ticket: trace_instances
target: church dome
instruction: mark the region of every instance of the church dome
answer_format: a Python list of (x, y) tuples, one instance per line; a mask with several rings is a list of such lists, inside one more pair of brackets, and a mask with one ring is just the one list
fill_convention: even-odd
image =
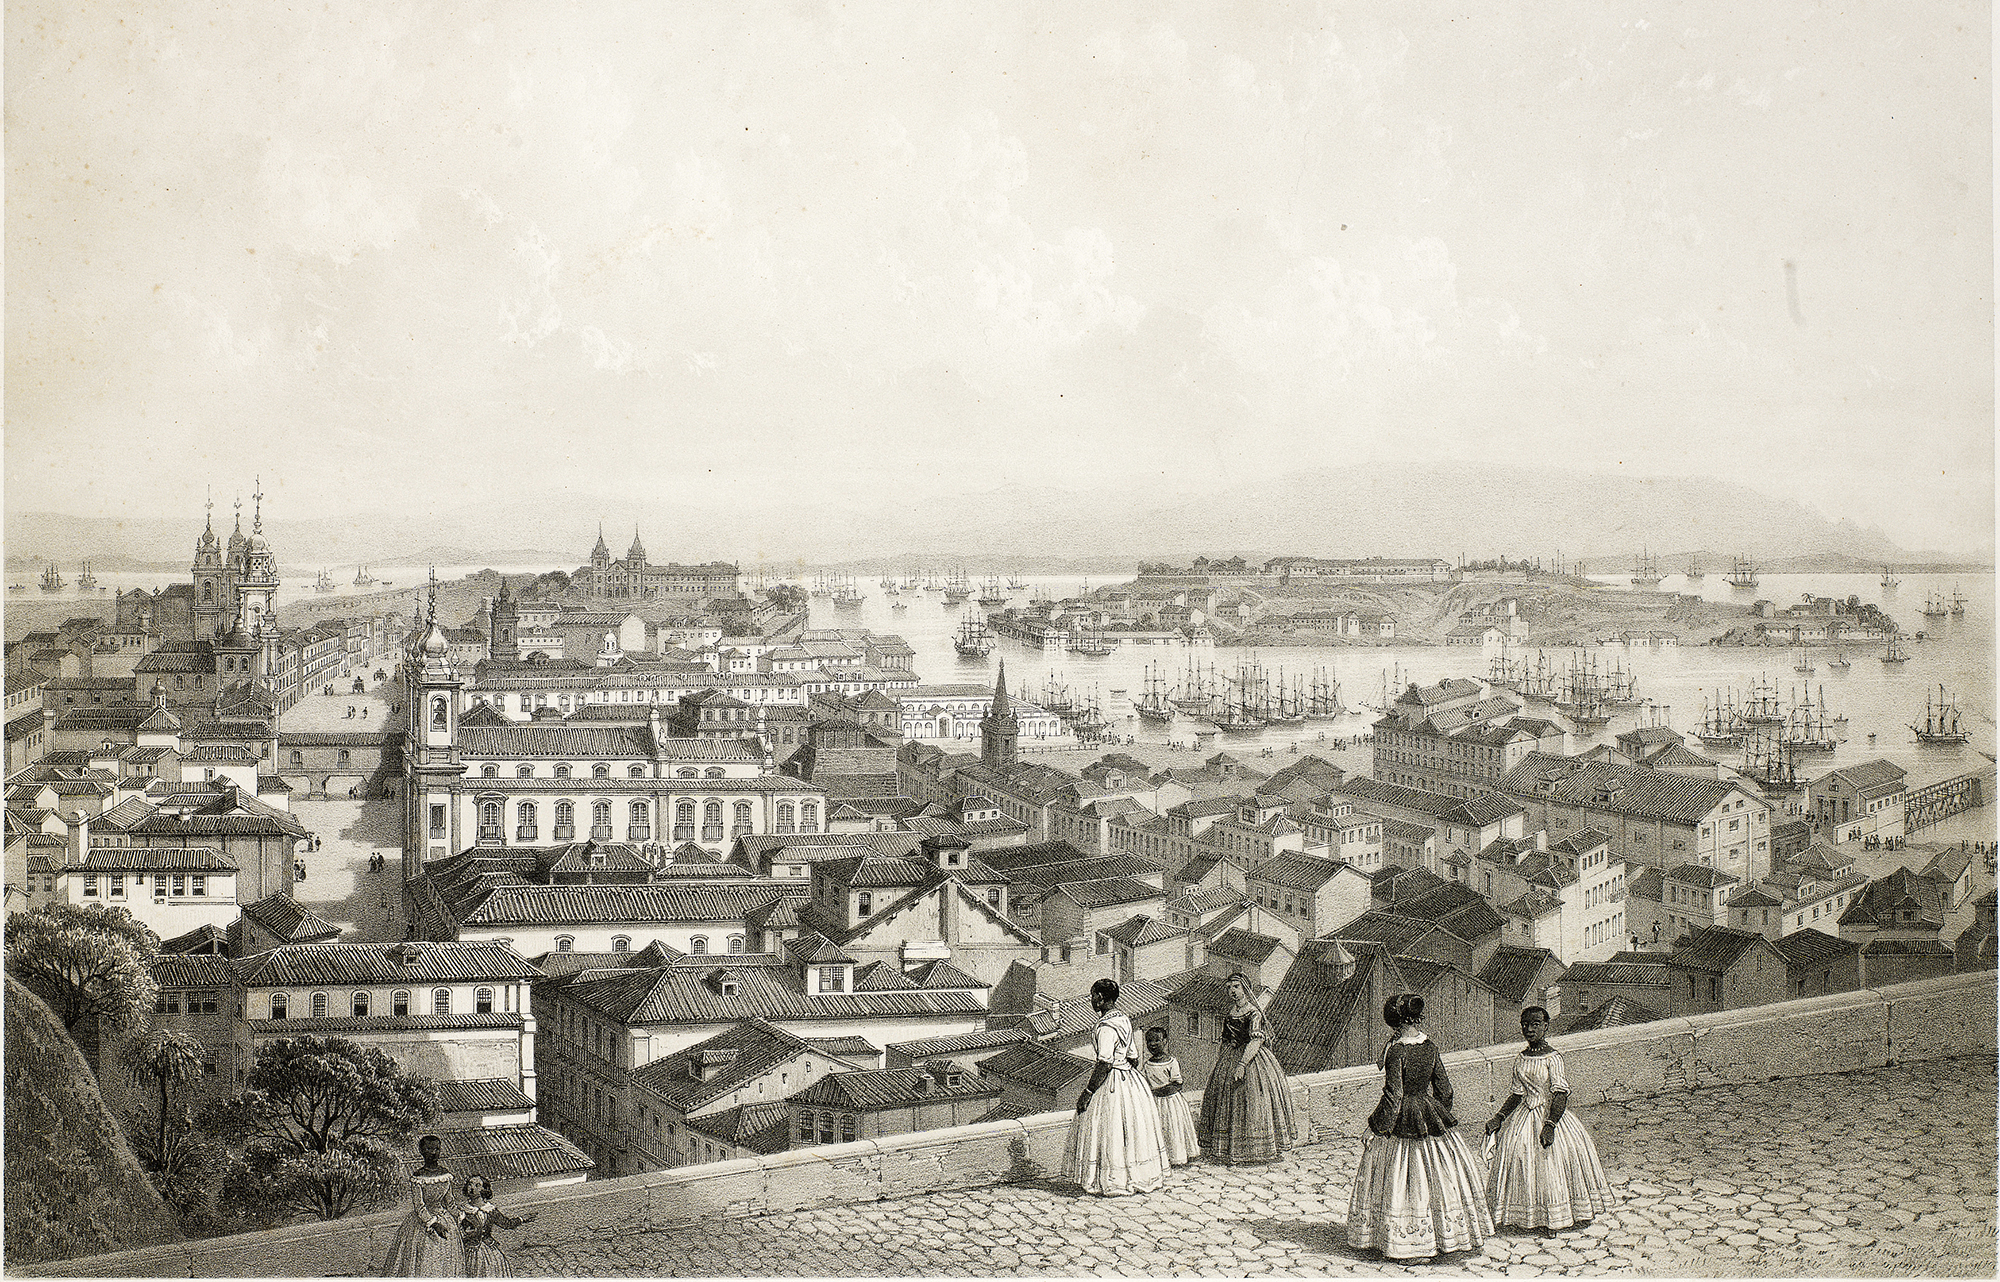
[(441, 628), (433, 620), (422, 641), (422, 651), (427, 656), (443, 657), (449, 653), (449, 642)]
[(239, 614), (223, 638), (222, 645), (227, 648), (253, 648), (258, 644), (246, 628)]

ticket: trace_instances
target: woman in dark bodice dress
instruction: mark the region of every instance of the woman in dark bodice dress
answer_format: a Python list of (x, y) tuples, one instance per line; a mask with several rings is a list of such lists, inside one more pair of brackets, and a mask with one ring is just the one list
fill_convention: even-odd
[(466, 1180), (464, 1187), (465, 1207), (459, 1216), (464, 1238), (465, 1277), (513, 1277), (507, 1255), (494, 1239), (494, 1229), (518, 1229), (536, 1218), (533, 1211), (518, 1219), (500, 1210), (493, 1203), (490, 1182), (483, 1177), (475, 1176)]
[(1477, 1248), (1492, 1231), (1481, 1165), (1455, 1128), (1452, 1088), (1438, 1049), (1420, 1029), (1424, 1000), (1414, 993), (1392, 997), (1384, 1008), (1384, 1020), (1399, 1033), (1384, 1055), (1384, 1093), (1370, 1118), (1350, 1203), (1348, 1233), (1350, 1246), (1379, 1250), (1389, 1259), (1424, 1258)]
[(1295, 1143), (1297, 1129), (1287, 1081), (1274, 1053), (1268, 1047), (1264, 1013), (1254, 1000), (1247, 977), (1234, 973), (1227, 983), (1232, 1005), (1224, 1020), (1220, 1053), (1203, 1093), (1198, 1130), (1203, 1146), (1212, 1159), (1227, 1164), (1270, 1162)]

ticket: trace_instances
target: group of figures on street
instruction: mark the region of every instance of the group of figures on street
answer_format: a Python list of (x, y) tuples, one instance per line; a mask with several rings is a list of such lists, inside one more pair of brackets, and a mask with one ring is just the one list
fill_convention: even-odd
[(535, 1219), (534, 1211), (517, 1218), (500, 1211), (493, 1203), (490, 1183), (484, 1177), (472, 1176), (456, 1188), (463, 1201), (454, 1198), (457, 1177), (440, 1163), (442, 1143), (435, 1134), (421, 1137), (418, 1147), (423, 1164), (411, 1177), (411, 1210), (396, 1231), (381, 1276), (392, 1277), (512, 1277), (507, 1256), (493, 1236), (496, 1229), (516, 1229)]
[[(1546, 1041), (1550, 1014), (1538, 1005), (1523, 1009), (1520, 1024), (1527, 1044), (1514, 1063), (1509, 1096), (1485, 1127), (1486, 1153), (1476, 1156), (1459, 1131), (1441, 1051), (1422, 1029), (1424, 1001), (1418, 994), (1400, 994), (1387, 1001), (1382, 1014), (1391, 1034), (1382, 1056), (1383, 1094), (1369, 1118), (1350, 1199), (1347, 1233), (1350, 1246), (1402, 1261), (1477, 1249), (1499, 1225), (1553, 1233), (1593, 1219), (1614, 1204), (1609, 1182), (1587, 1129), (1568, 1109), (1569, 1089), (1561, 1055)], [(1186, 1102), (1179, 1063), (1168, 1054), (1166, 1029), (1148, 1029), (1143, 1060), (1128, 1016), (1116, 1009), (1120, 986), (1108, 977), (1093, 984), (1090, 1005), (1098, 1013), (1093, 1074), (1079, 1097), (1065, 1152), (1064, 1173), (1087, 1193), (1114, 1197), (1158, 1190), (1170, 1169), (1203, 1157), (1227, 1165), (1274, 1162), (1295, 1144), (1298, 1130), (1286, 1078), (1268, 1042), (1265, 1014), (1246, 976), (1231, 975), (1219, 1057), (1203, 1092), (1198, 1127)]]

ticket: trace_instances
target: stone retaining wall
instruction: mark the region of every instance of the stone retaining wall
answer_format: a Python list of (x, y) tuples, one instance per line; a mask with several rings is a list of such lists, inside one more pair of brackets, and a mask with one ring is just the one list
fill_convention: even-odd
[[(1996, 982), (1990, 971), (1682, 1019), (1669, 1019), (1560, 1038), (1574, 1100), (1581, 1105), (1773, 1079), (1878, 1068), (1896, 1063), (1995, 1054)], [(521, 1238), (524, 1244), (645, 1234), (712, 1217), (747, 1217), (1058, 1175), (1070, 1116), (1064, 1112), (649, 1173), (515, 1195), (506, 1209), (540, 1213)], [(385, 1256), (401, 1211), (86, 1258), (11, 1272), (37, 1276), (370, 1276)], [(1295, 1101), (1314, 1129), (1344, 1133), (1359, 1128), (1380, 1094), (1378, 1070), (1357, 1067), (1291, 1078)], [(1505, 1097), (1517, 1046), (1460, 1051), (1445, 1056), (1463, 1118), (1478, 1119)]]

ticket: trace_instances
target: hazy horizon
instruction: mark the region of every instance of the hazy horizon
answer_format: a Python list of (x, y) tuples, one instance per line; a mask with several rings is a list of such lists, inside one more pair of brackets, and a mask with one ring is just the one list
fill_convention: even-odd
[(1546, 464), (1598, 477), (1716, 477), (1917, 549), (1989, 554), (1993, 544), (1993, 258), (1990, 16), (1985, 7), (1749, 10), (1705, 0), (1648, 17), (1582, 5), (1503, 5), (1465, 14), (1364, 6), (788, 6), (749, 20), (717, 6), (346, 6), (337, 12), (167, 1), (159, 4), (9, 4), (6, 499), (10, 511), (181, 520), (263, 483), (272, 519), (357, 519), (536, 502), (582, 512), (826, 510), (858, 523), (886, 506), (948, 522), (967, 496), (1012, 488), (1175, 499), (1371, 462)]

